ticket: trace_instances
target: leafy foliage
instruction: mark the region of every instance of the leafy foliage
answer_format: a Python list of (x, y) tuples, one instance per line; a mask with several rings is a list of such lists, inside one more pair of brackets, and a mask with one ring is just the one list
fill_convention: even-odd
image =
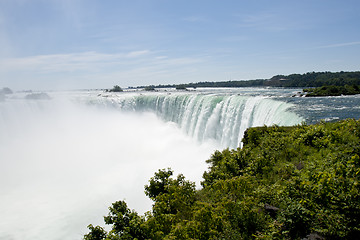
[(186, 85), (184, 84), (179, 84), (181, 85), (176, 85), (175, 89), (176, 87), (176, 90), (187, 90), (186, 87)]
[(0, 93), (7, 95), (5, 94), (13, 94), (13, 92), (10, 88), (6, 87), (5, 87), (1, 89), (0, 88)]
[(116, 85), (111, 89), (107, 91), (112, 92), (123, 92), (123, 90), (120, 86)]
[(147, 86), (143, 89), (146, 91), (155, 91), (155, 86), (154, 85), (150, 85), (148, 86)]
[(244, 145), (242, 149), (216, 151), (207, 162), (209, 166), (208, 170), (203, 174), (202, 189), (196, 191), (194, 183), (187, 180), (182, 174), (173, 179), (171, 169), (159, 170), (145, 188), (145, 192), (154, 202), (153, 209), (142, 217), (128, 209), (125, 202), (115, 202), (110, 209), (109, 216), (105, 217), (105, 224), (112, 224), (112, 231), (104, 234), (102, 227), (89, 225), (90, 233), (84, 236), (85, 240), (100, 239), (305, 239), (356, 239), (360, 232), (360, 121), (350, 119), (334, 123), (321, 123), (314, 125), (300, 125), (292, 127), (261, 127), (248, 129), (243, 140)]
[(107, 232), (102, 227), (98, 226), (94, 227), (91, 223), (88, 227), (88, 228), (90, 231), (90, 233), (89, 233), (84, 236), (84, 240), (101, 240), (105, 238), (107, 236)]
[(336, 73), (328, 72), (309, 72), (305, 74), (293, 74), (286, 76), (282, 75), (278, 75), (271, 78), (269, 82), (273, 85), (280, 87), (317, 87), (334, 85), (335, 86), (356, 85), (360, 85), (360, 71), (354, 72), (346, 72), (342, 71), (340, 72), (334, 72)]
[(333, 85), (331, 86), (321, 86), (323, 87), (305, 89), (302, 91), (306, 92), (306, 97), (328, 96), (330, 96), (351, 95), (360, 94), (360, 89), (358, 85), (351, 85), (353, 86), (348, 85), (342, 86), (337, 86)]

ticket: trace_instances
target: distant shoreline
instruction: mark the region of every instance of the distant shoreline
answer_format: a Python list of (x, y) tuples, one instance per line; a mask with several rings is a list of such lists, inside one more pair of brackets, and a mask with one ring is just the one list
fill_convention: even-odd
[(156, 85), (152, 85), (133, 87), (128, 87), (138, 89), (142, 88), (146, 90), (153, 90), (156, 88), (174, 88), (178, 89), (197, 88), (202, 88), (211, 87), (215, 88), (222, 87), (232, 88), (241, 87), (274, 87), (297, 88), (306, 88), (327, 86), (331, 86), (360, 85), (360, 71), (352, 72), (346, 72), (343, 71), (334, 73), (330, 72), (311, 72), (303, 74), (279, 75), (274, 76), (269, 79), (243, 80), (239, 80), (211, 82), (207, 81), (203, 82), (180, 84)]

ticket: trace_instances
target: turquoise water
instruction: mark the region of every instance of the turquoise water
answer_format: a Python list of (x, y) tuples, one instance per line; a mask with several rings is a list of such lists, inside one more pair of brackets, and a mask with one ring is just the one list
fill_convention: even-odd
[(198, 89), (191, 91), (174, 91), (163, 89), (157, 92), (131, 92), (116, 94), (103, 93), (92, 99), (92, 105), (111, 107), (123, 111), (146, 112), (154, 112), (162, 121), (176, 123), (186, 134), (200, 141), (214, 140), (219, 143), (222, 148), (228, 147), (233, 148), (240, 146), (244, 131), (249, 127), (270, 125), (290, 126), (305, 122), (311, 124), (322, 120), (331, 121), (349, 118), (360, 118), (360, 96), (347, 96), (314, 98), (294, 97), (301, 89), (261, 88), (244, 88), (222, 89), (216, 88), (214, 89)]
[(164, 92), (166, 91), (152, 93), (142, 92), (135, 92), (116, 94), (102, 94), (91, 101), (91, 105), (111, 107), (125, 112), (129, 111), (140, 112), (150, 112), (155, 113), (162, 121), (176, 123), (179, 128), (188, 135), (201, 142), (210, 140), (215, 141), (223, 148), (229, 147), (234, 148), (239, 147), (245, 130), (249, 127), (268, 125), (277, 125), (288, 126), (301, 123), (304, 119), (299, 115), (289, 110), (293, 107), (293, 104), (260, 94), (253, 94), (259, 89), (255, 89), (249, 94), (240, 91), (236, 92), (232, 89), (204, 89), (190, 92)]

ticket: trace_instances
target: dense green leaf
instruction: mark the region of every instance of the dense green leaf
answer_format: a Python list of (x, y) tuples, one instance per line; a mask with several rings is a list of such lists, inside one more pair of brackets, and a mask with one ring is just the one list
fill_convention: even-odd
[(203, 175), (202, 189), (195, 190), (195, 184), (187, 180), (181, 174), (172, 179), (172, 169), (159, 170), (145, 187), (145, 192), (154, 202), (152, 210), (143, 217), (128, 209), (125, 202), (120, 201), (113, 204), (104, 223), (112, 225), (112, 229), (108, 234), (100, 227), (89, 226), (90, 232), (84, 239), (130, 239), (301, 239), (305, 238), (330, 239), (356, 239), (360, 232), (360, 121), (349, 119), (333, 123), (321, 122), (315, 125), (300, 125), (292, 127), (262, 127), (248, 129), (243, 140), (244, 146), (237, 149), (217, 151), (207, 161), (209, 168)]

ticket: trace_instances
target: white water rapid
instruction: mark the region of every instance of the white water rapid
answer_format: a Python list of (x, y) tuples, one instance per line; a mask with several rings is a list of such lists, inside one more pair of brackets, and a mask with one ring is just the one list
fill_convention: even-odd
[(131, 110), (136, 112), (143, 111), (148, 111), (156, 113), (163, 121), (176, 123), (185, 133), (201, 142), (212, 140), (219, 144), (221, 148), (234, 148), (239, 147), (245, 130), (249, 127), (268, 125), (279, 125), (286, 126), (298, 124), (301, 120), (297, 115), (288, 111), (291, 105), (284, 102), (274, 100), (270, 98), (262, 96), (242, 96), (235, 94), (199, 94), (182, 92), (176, 93), (161, 92), (163, 93), (109, 94), (104, 94), (92, 101), (91, 104), (110, 106), (124, 110)]
[(182, 173), (190, 180), (195, 181), (198, 186), (203, 173), (207, 167), (205, 162), (215, 150), (225, 147), (237, 146), (246, 127), (268, 124), (291, 125), (301, 122), (300, 118), (287, 110), (290, 105), (263, 97), (227, 95), (176, 93), (151, 93), (147, 94), (133, 93), (111, 94), (106, 97), (93, 92), (75, 92), (68, 94), (56, 93), (50, 94), (52, 100), (25, 100), (23, 94), (15, 94), (0, 103), (0, 240), (56, 239), (69, 240), (81, 239), (87, 231), (86, 226), (91, 223), (103, 225), (103, 217), (111, 203), (118, 200), (125, 200), (131, 208), (142, 214), (151, 208), (151, 201), (144, 195), (144, 186), (158, 169), (170, 167), (175, 170), (175, 174)]

